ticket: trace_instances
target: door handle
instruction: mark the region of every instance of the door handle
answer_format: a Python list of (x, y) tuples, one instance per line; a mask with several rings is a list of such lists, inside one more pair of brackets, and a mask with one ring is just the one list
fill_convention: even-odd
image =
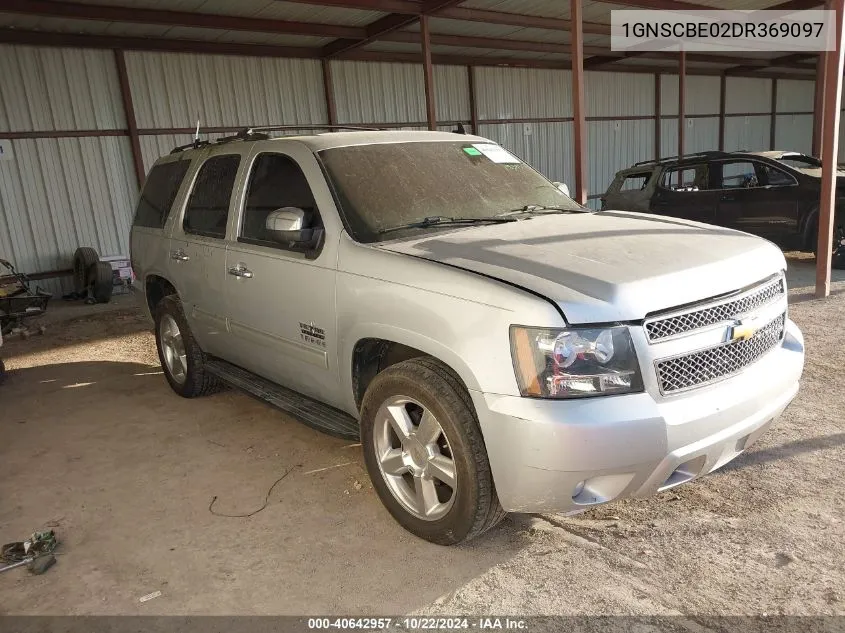
[(229, 268), (228, 271), (229, 274), (237, 277), (249, 279), (253, 278), (253, 272), (241, 265), (237, 265), (239, 266)]
[(187, 261), (191, 258), (181, 249), (177, 249), (179, 250), (171, 251), (170, 256), (171, 259), (177, 261)]
[(736, 196), (732, 195), (723, 195), (720, 197), (720, 201), (734, 201), (736, 200)]

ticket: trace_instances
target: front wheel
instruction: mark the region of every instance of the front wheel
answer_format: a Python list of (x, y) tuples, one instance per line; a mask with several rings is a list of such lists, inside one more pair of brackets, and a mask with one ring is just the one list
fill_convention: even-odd
[(392, 366), (377, 375), (369, 386), (363, 400), (361, 415), (361, 437), (366, 465), (375, 490), (390, 513), (402, 526), (417, 536), (437, 544), (452, 545), (476, 537), (495, 525), (505, 516), (497, 497), (482, 436), (470, 397), (460, 380), (448, 367), (431, 358), (416, 358)]

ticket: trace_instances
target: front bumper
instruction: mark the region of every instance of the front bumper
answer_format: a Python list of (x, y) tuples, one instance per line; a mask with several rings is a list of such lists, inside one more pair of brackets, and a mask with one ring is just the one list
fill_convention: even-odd
[(627, 395), (563, 401), (535, 399), (475, 392), (471, 393), (485, 440), (498, 497), (505, 510), (515, 512), (576, 512), (616, 499), (648, 496), (708, 473), (731, 461), (754, 443), (795, 397), (804, 362), (804, 345), (801, 333), (793, 322), (788, 320), (783, 343), (734, 377), (712, 385), (669, 397), (658, 397), (649, 392)]

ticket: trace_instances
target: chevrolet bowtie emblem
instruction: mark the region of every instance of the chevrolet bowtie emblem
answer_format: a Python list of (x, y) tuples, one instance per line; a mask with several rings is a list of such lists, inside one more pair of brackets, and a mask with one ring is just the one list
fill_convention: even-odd
[(733, 325), (729, 326), (727, 332), (727, 341), (733, 341), (748, 340), (754, 336), (760, 328), (759, 318), (750, 317), (748, 318), (736, 320)]

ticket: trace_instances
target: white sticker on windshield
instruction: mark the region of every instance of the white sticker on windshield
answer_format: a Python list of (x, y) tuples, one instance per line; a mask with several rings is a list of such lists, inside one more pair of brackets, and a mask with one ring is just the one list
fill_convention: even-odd
[(487, 143), (485, 144), (474, 144), (473, 146), (491, 161), (497, 163), (520, 163), (519, 159), (514, 156), (498, 145)]

